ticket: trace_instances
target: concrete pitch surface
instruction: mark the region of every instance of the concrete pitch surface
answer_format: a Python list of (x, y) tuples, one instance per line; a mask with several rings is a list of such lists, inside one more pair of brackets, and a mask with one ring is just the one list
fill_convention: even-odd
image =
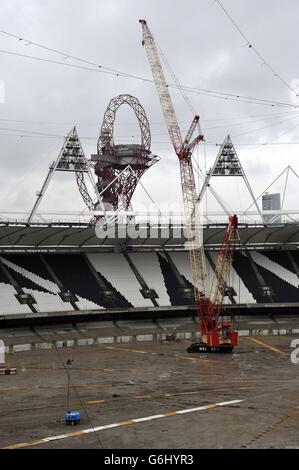
[[(0, 376), (0, 447), (49, 448), (159, 448), (163, 449), (198, 448), (286, 448), (299, 447), (299, 364), (293, 364), (290, 359), (292, 336), (269, 336), (265, 337), (242, 337), (240, 346), (231, 354), (187, 354), (186, 348), (190, 342), (121, 344), (21, 352), (7, 356), (6, 367), (17, 367), (17, 375)], [(81, 424), (72, 428), (64, 424), (63, 417), (66, 410), (67, 380), (63, 365), (69, 357), (74, 360), (71, 375), (74, 386), (71, 392), (72, 409), (81, 411)], [(95, 432), (81, 432), (95, 428)]]

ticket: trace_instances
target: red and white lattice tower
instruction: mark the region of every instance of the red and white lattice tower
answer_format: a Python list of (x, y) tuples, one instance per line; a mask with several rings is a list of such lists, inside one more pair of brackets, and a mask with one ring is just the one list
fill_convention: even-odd
[[(138, 182), (147, 169), (159, 160), (159, 157), (152, 154), (150, 149), (151, 143), (151, 136), (149, 124), (145, 111), (137, 98), (127, 94), (122, 94), (112, 98), (105, 112), (103, 121), (97, 146), (97, 154), (91, 155), (91, 162), (94, 167), (95, 174), (98, 177), (97, 186), (102, 202), (106, 210), (128, 210), (130, 207), (131, 199)], [(137, 119), (140, 128), (141, 138), (140, 144), (127, 144), (115, 145), (113, 136), (116, 114), (119, 108), (122, 104), (126, 104), (132, 108)]]

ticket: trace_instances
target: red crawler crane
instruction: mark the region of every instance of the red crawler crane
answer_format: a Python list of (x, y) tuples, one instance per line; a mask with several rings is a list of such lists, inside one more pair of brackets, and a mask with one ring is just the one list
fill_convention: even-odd
[(197, 300), (197, 305), (201, 336), (201, 342), (192, 344), (188, 349), (188, 352), (204, 352), (209, 351), (221, 352), (232, 351), (233, 347), (238, 344), (238, 333), (231, 330), (232, 322), (223, 323), (223, 304), (224, 298), (227, 288), (227, 283), (235, 249), (235, 243), (239, 240), (238, 227), (238, 217), (235, 215), (229, 217), (229, 222), (221, 248), (218, 254), (215, 270), (208, 297), (202, 296)]
[(203, 243), (197, 243), (198, 237), (198, 226), (196, 206), (198, 201), (192, 162), (192, 152), (196, 146), (204, 138), (201, 133), (191, 141), (192, 136), (199, 121), (199, 116), (195, 116), (184, 140), (182, 138), (175, 111), (168, 89), (155, 42), (151, 32), (145, 20), (141, 18), (143, 37), (142, 44), (145, 48), (149, 62), (170, 138), (179, 160), (182, 191), (189, 243), (189, 251), (194, 290), (198, 312), (201, 338), (200, 342), (192, 344), (188, 349), (189, 352), (232, 351), (233, 347), (238, 344), (238, 334), (234, 331), (230, 331), (231, 323), (222, 323), (223, 301), (236, 240), (238, 235), (237, 228), (238, 223), (237, 216), (231, 216), (223, 244), (219, 253), (212, 282), (209, 286)]

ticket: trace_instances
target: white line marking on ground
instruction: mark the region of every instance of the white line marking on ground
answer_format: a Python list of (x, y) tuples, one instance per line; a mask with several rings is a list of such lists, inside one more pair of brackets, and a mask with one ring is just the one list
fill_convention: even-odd
[(85, 434), (93, 433), (108, 429), (115, 428), (123, 426), (130, 425), (162, 418), (194, 412), (199, 411), (206, 410), (218, 407), (239, 403), (243, 402), (245, 400), (240, 399), (217, 403), (213, 403), (199, 407), (182, 410), (149, 416), (147, 417), (132, 419), (125, 420), (120, 422), (96, 427), (83, 430), (50, 437), (38, 439), (31, 441), (21, 443), (12, 445), (5, 447), (5, 449), (11, 449), (22, 448), (49, 442), (52, 441), (81, 436)]

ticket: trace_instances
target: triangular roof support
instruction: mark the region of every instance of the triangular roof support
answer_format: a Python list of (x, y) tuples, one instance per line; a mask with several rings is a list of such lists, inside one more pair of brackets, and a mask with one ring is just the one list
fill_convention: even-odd
[[(37, 192), (37, 198), (28, 218), (27, 221), (30, 222), (37, 210), (56, 171), (74, 172), (76, 176), (76, 181), (81, 195), (89, 210), (94, 210), (95, 206), (86, 186), (84, 178), (84, 173), (86, 173), (89, 178), (97, 198), (97, 202), (99, 201), (101, 206), (101, 201), (99, 197), (98, 189), (95, 183), (87, 160), (82, 147), (76, 128), (75, 126), (66, 136), (62, 147), (56, 160), (50, 165), (49, 170), (42, 187), (40, 191)], [(105, 211), (104, 207), (101, 207), (101, 210)]]
[[(277, 177), (268, 185), (264, 191), (260, 193), (258, 197), (255, 199), (258, 201), (279, 179), (280, 178), (286, 173), (281, 206), (281, 210), (283, 210), (288, 182), (290, 171), (294, 174), (297, 179), (299, 179), (299, 176), (293, 168), (289, 165), (287, 165), (285, 169), (279, 173)], [(275, 219), (281, 214), (276, 214), (266, 223), (271, 223), (275, 221)], [(291, 220), (297, 222), (297, 221), (288, 214), (284, 214)], [(245, 213), (252, 207), (253, 203), (245, 209)]]
[(258, 205), (244, 170), (231, 140), (230, 136), (228, 135), (221, 146), (213, 166), (207, 173), (205, 180), (198, 197), (198, 203), (202, 200), (207, 188), (210, 186), (210, 181), (212, 177), (222, 176), (223, 177), (242, 177), (244, 181), (252, 200), (252, 205), (254, 204), (260, 216), (262, 221), (264, 221), (263, 215)]

